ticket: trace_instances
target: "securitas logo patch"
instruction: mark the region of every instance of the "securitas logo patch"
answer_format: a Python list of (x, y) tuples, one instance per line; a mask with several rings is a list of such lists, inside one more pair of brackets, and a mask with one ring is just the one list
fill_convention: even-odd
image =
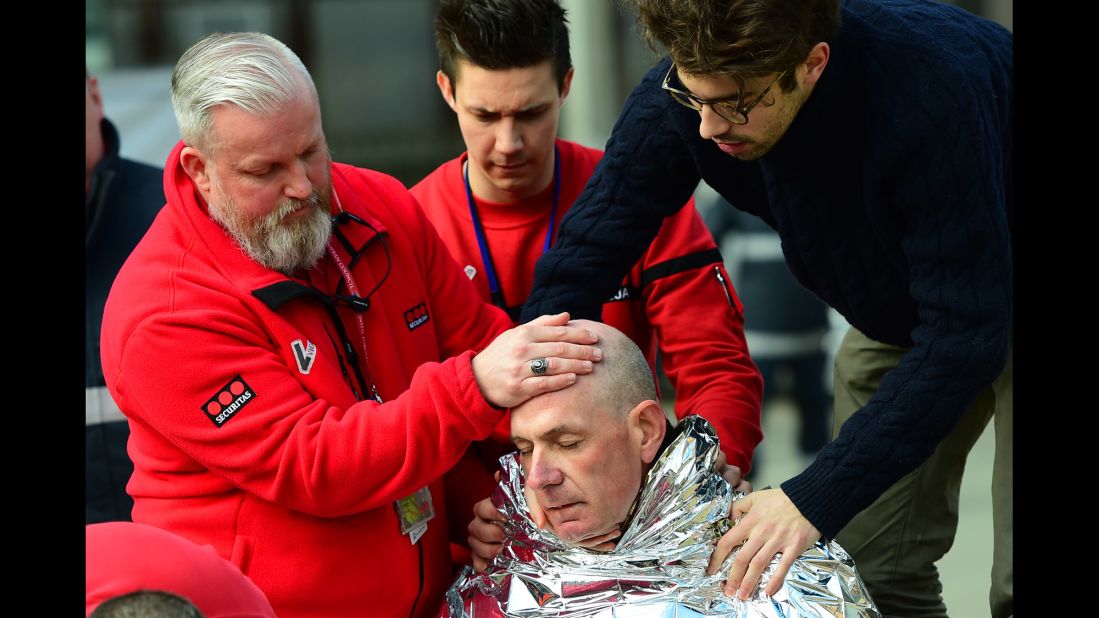
[(422, 325), (431, 319), (424, 303), (421, 303), (403, 313), (408, 327), (410, 331)]
[(243, 407), (255, 399), (254, 391), (244, 381), (239, 374), (231, 380), (202, 406), (202, 410), (215, 425), (218, 429), (238, 413)]

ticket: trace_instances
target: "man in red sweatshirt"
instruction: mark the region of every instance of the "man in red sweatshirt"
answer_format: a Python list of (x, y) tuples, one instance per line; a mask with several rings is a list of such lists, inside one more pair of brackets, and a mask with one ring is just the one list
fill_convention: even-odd
[(565, 326), (569, 315), (545, 316), (513, 329), (505, 314), (480, 300), (406, 189), (392, 177), (330, 161), (314, 82), (298, 57), (279, 41), (257, 32), (206, 36), (183, 54), (172, 75), (172, 102), (183, 139), (167, 158), (164, 181), (167, 204), (119, 273), (106, 305), (102, 334), (102, 359), (108, 390), (130, 422), (129, 453), (136, 467), (127, 489), (134, 499), (133, 519), (213, 547), (259, 586), (281, 618), (366, 615), (423, 616), (436, 612), (449, 575), (446, 545), (446, 508), (439, 478), (474, 440), (485, 438), (501, 419), (503, 410), (539, 393), (568, 387), (601, 356), (588, 329)]
[[(443, 97), (456, 114), (468, 152), (444, 164), (412, 188), (412, 192), (481, 296), (508, 311), (514, 321), (531, 289), (535, 262), (554, 242), (555, 231), (592, 174), (603, 152), (557, 138), (558, 117), (573, 78), (565, 13), (556, 0), (520, 0), (504, 3), (487, 0), (442, 0), (435, 21), (435, 39), (441, 67), (436, 79)], [(711, 235), (695, 209), (692, 201), (664, 222), (656, 238), (602, 309), (602, 320), (631, 337), (655, 369), (657, 350), (676, 393), (675, 415), (700, 414), (716, 427), (729, 467), (726, 478), (746, 492), (751, 487), (740, 478), (749, 471), (754, 449), (761, 439), (760, 416), (762, 378), (749, 356), (743, 333), (742, 309)], [(494, 432), (492, 444), (478, 443), (451, 476), (460, 475), (462, 497), (490, 495), (497, 456), (511, 449), (506, 421)], [(493, 550), (479, 546), (480, 536), (473, 534), (474, 564), (480, 566)], [(495, 518), (487, 501), (477, 505), (477, 514)], [(462, 515), (454, 506), (452, 524)]]

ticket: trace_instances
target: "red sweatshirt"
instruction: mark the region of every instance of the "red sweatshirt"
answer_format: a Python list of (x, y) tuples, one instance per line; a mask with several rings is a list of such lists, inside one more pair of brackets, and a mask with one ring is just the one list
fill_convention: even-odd
[[(280, 616), (432, 615), (449, 580), (445, 506), (440, 478), (474, 440), (485, 438), (502, 417), (480, 394), (470, 367), (472, 355), (510, 325), (504, 313), (482, 302), (402, 184), (383, 174), (339, 164), (332, 166), (332, 183), (342, 208), (364, 222), (345, 222), (336, 228), (362, 255), (353, 261), (344, 243), (335, 243), (363, 295), (380, 283), (360, 321), (348, 307), (327, 308), (324, 295), (348, 293), (337, 267), (327, 254), (303, 279), (293, 279), (255, 263), (207, 213), (207, 208), (179, 164), (180, 143), (169, 157), (165, 172), (166, 206), (119, 273), (106, 306), (102, 335), (102, 358), (108, 389), (130, 422), (129, 453), (136, 467), (127, 489), (135, 500), (133, 518), (215, 547), (263, 590)], [(417, 544), (401, 533), (394, 502), (429, 484), (436, 515)], [(365, 381), (376, 385), (384, 404), (365, 399), (347, 347), (366, 360)]]
[[(634, 340), (654, 367), (659, 344), (664, 369), (676, 391), (675, 413), (679, 419), (694, 412), (714, 424), (729, 462), (748, 473), (754, 448), (762, 438), (760, 423), (762, 378), (749, 356), (743, 333), (742, 307), (729, 280), (713, 238), (690, 201), (679, 213), (666, 219), (656, 239), (621, 284), (618, 294), (603, 306), (603, 320)], [(477, 209), (507, 305), (520, 307), (531, 291), (535, 263), (542, 254), (554, 192), (553, 182), (540, 194), (518, 203), (500, 204), (477, 199)], [(465, 154), (438, 168), (411, 189), (457, 262), (466, 269), (482, 298), (490, 300), (489, 287), (468, 204), (462, 172)], [(559, 139), (561, 185), (556, 229), (592, 174), (603, 152)], [(496, 470), (494, 457), (510, 447), (508, 422), (502, 422), (493, 435), (499, 449), (477, 444), (485, 464)]]

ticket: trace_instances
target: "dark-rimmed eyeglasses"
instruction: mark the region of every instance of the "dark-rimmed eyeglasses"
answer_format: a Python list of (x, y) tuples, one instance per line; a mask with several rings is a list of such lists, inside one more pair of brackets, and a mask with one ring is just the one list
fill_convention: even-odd
[[(731, 123), (738, 125), (748, 124), (748, 113), (761, 102), (775, 84), (784, 76), (787, 71), (782, 71), (774, 81), (769, 85), (749, 104), (741, 107), (740, 100), (740, 93), (734, 98), (716, 99), (708, 100), (700, 98), (687, 91), (679, 89), (671, 85), (672, 76), (676, 75), (676, 64), (672, 63), (662, 83), (662, 89), (668, 92), (672, 98), (684, 106), (697, 111), (701, 111), (704, 105), (710, 105), (714, 112)], [(772, 105), (773, 101), (765, 104)]]

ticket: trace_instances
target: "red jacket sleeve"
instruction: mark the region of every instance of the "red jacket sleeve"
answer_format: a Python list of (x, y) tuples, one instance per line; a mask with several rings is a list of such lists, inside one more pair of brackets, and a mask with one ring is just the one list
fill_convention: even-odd
[(729, 463), (740, 467), (745, 475), (750, 469), (754, 449), (761, 439), (760, 415), (763, 385), (761, 375), (749, 356), (743, 330), (743, 308), (731, 284), (713, 239), (694, 206), (693, 199), (677, 213), (666, 219), (659, 233), (642, 258), (642, 282), (646, 313), (657, 334), (665, 371), (676, 391), (676, 417), (681, 418), (689, 414), (699, 414), (714, 425)]
[[(315, 516), (336, 517), (376, 508), (407, 495), (441, 476), (459, 457), (470, 441), (485, 437), (501, 417), (483, 398), (472, 375), (470, 351), (442, 362), (423, 363), (415, 372), (408, 390), (382, 405), (369, 400), (342, 406), (315, 397), (301, 386), (262, 332), (243, 312), (215, 308), (162, 314), (139, 325), (127, 341), (112, 392), (134, 422), (151, 426), (156, 435), (147, 439), (165, 439), (193, 460), (196, 476), (205, 469), (247, 493)], [(222, 386), (211, 382), (211, 376), (225, 376), (224, 371), (203, 370), (214, 359), (233, 359), (254, 395), (246, 407), (219, 428), (193, 406)], [(167, 358), (172, 366), (189, 369), (160, 371), (158, 380), (149, 379), (148, 366), (163, 365)], [(222, 489), (216, 478), (200, 475), (211, 493)], [(204, 491), (193, 483), (187, 487), (189, 493)]]

